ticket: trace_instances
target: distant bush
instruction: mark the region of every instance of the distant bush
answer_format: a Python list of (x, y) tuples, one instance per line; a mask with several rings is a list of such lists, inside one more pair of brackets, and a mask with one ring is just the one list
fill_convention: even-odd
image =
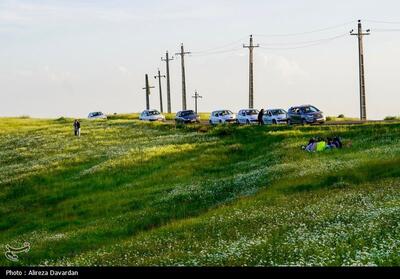
[(213, 133), (214, 135), (223, 137), (228, 136), (232, 134), (234, 130), (234, 126), (232, 125), (219, 125), (221, 126), (217, 126), (213, 131)]
[(60, 117), (58, 118), (54, 121), (61, 122), (67, 122), (68, 120), (68, 119), (64, 117)]
[(112, 113), (114, 114), (107, 115), (108, 119), (113, 120), (123, 120), (138, 119), (139, 117), (139, 113), (122, 114)]
[(202, 125), (196, 130), (201, 133), (205, 133), (209, 131), (210, 127), (211, 126), (206, 126)]
[(400, 120), (400, 117), (392, 116), (388, 116), (384, 118), (385, 121), (390, 120)]
[(326, 117), (326, 121), (354, 121), (358, 120), (357, 118), (347, 117), (345, 115), (341, 114), (336, 117), (334, 116), (328, 116)]
[(30, 119), (30, 116), (28, 115), (23, 115), (18, 117), (21, 119)]

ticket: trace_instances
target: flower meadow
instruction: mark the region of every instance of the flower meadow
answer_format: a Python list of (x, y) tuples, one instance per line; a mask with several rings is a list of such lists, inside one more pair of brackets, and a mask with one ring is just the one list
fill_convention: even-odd
[[(81, 138), (73, 137), (72, 119), (56, 119), (0, 118), (0, 251), (4, 250), (7, 244), (17, 246), (28, 241), (31, 246), (29, 253), (21, 255), (18, 262), (11, 262), (0, 256), (0, 265), (113, 266), (398, 266), (400, 262), (400, 124), (392, 122), (358, 125), (318, 126), (227, 126), (205, 127), (201, 125), (186, 126), (158, 123), (142, 123), (132, 118), (115, 116), (107, 121), (83, 121)], [(313, 136), (340, 136), (346, 144), (344, 148), (318, 153), (306, 153), (301, 148)]]

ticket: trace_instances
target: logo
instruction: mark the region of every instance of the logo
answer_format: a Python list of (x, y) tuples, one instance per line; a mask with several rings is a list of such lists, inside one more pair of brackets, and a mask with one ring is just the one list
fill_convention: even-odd
[(18, 260), (18, 254), (24, 252), (26, 253), (29, 252), (30, 248), (30, 244), (29, 242), (25, 242), (23, 246), (24, 247), (16, 248), (15, 248), (7, 244), (6, 247), (5, 257), (9, 260), (15, 262), (19, 261)]

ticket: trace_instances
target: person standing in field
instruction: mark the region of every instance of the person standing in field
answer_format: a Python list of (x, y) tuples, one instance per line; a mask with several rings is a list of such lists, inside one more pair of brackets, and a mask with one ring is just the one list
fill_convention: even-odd
[(74, 125), (74, 132), (75, 136), (81, 137), (80, 136), (80, 124), (79, 120), (75, 119), (74, 122), (73, 127)]
[(263, 121), (264, 109), (261, 109), (258, 115), (258, 125), (263, 125)]

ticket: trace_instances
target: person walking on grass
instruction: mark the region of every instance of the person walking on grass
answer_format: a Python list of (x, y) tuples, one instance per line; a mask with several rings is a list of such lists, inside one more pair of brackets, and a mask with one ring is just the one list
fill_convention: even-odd
[(79, 120), (75, 119), (74, 122), (73, 127), (74, 125), (74, 132), (75, 136), (81, 137), (80, 136), (80, 124)]
[(258, 115), (258, 125), (263, 125), (263, 121), (264, 109), (261, 109)]

